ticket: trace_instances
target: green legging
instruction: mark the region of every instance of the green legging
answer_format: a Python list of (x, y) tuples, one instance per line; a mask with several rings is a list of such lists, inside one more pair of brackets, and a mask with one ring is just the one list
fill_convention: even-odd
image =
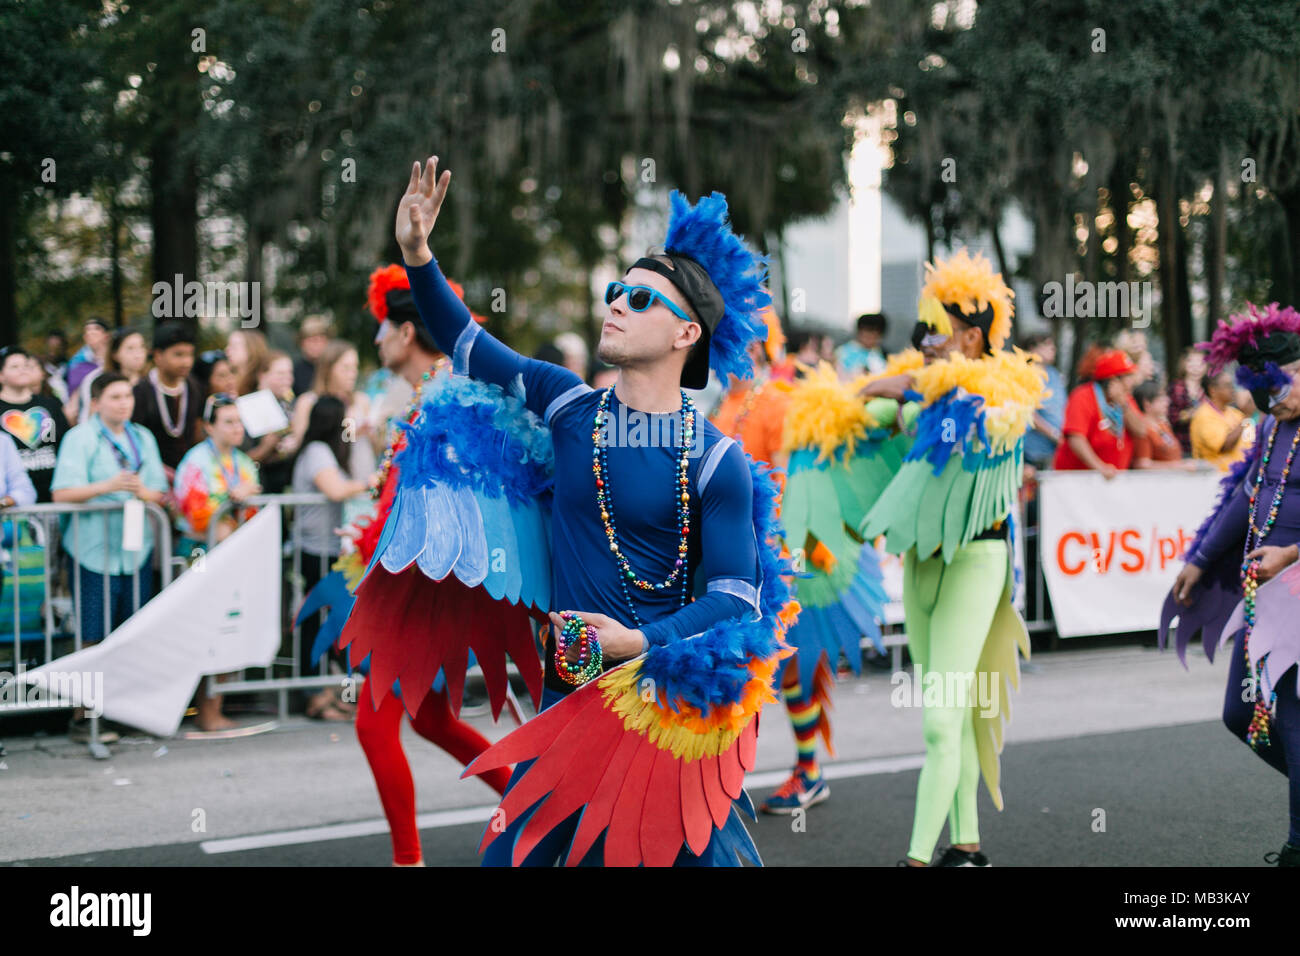
[[(915, 680), (923, 680), (924, 674), (974, 674), (1006, 581), (1008, 551), (1003, 540), (977, 540), (961, 548), (946, 566), (940, 555), (918, 561), (914, 548), (905, 554), (903, 599), (909, 648), (915, 667)], [(977, 797), (979, 770), (972, 710), (968, 700), (964, 706), (925, 706), (923, 720), (926, 755), (919, 779), (913, 828), (908, 856), (929, 863), (947, 817), (953, 844), (978, 843)], [(945, 705), (961, 702), (945, 700)]]

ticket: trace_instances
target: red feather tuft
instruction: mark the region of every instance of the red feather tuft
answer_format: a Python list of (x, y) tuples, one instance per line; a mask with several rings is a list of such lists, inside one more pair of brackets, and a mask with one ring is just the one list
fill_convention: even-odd
[(397, 289), (409, 289), (409, 280), (403, 267), (397, 264), (393, 264), (376, 270), (370, 274), (367, 296), (369, 307), (378, 322), (383, 322), (387, 316), (388, 310), (386, 297), (388, 292)]
[[(383, 268), (375, 270), (370, 276), (367, 297), (370, 310), (378, 322), (382, 323), (387, 317), (388, 309), (386, 296), (390, 291), (411, 288), (404, 267), (398, 264), (391, 264)], [(447, 283), (454, 293), (464, 302), (464, 287), (453, 279), (446, 279)], [(471, 311), (471, 317), (480, 324), (486, 323), (487, 318)]]

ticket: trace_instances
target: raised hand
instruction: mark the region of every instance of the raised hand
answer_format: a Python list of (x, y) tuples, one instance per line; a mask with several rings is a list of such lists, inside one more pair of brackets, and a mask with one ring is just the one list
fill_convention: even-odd
[(449, 186), (451, 175), (449, 170), (438, 174), (438, 157), (432, 156), (423, 166), (418, 162), (414, 162), (406, 191), (399, 204), (396, 216), (395, 230), (396, 238), (406, 263), (413, 266), (427, 264), (433, 257), (427, 244)]

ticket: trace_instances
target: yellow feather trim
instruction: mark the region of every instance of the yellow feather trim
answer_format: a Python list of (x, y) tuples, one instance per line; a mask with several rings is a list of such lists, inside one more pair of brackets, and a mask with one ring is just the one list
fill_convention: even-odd
[(916, 389), (923, 397), (923, 404), (928, 405), (957, 387), (983, 397), (985, 426), (996, 454), (1011, 450), (1030, 425), (1035, 410), (1050, 393), (1046, 387), (1047, 375), (1036, 357), (1017, 349), (1001, 351), (972, 360), (954, 351), (945, 359), (936, 361), (915, 373)]
[(901, 352), (888, 356), (885, 367), (881, 372), (868, 375), (864, 381), (868, 384), (877, 380), (902, 374), (910, 374), (924, 366), (924, 354), (918, 350), (909, 348)]
[(354, 594), (364, 574), (365, 567), (358, 552), (352, 551), (340, 556), (334, 564), (332, 569), (343, 573), (348, 591)]
[(816, 368), (808, 368), (806, 377), (794, 385), (785, 417), (782, 446), (786, 452), (807, 448), (819, 448), (819, 461), (829, 459), (838, 448), (847, 445), (847, 457), (851, 457), (856, 442), (865, 439), (867, 430), (879, 425), (866, 410), (864, 399), (858, 393), (865, 383), (865, 378), (860, 376), (848, 381), (841, 381), (831, 364), (823, 362)]
[[(693, 706), (678, 701), (676, 711), (666, 705), (662, 690), (640, 682), (642, 661), (634, 661), (610, 671), (598, 679), (606, 706), (622, 718), (625, 730), (645, 735), (657, 748), (670, 750), (675, 758), (691, 760), (718, 755), (728, 750), (764, 705), (778, 700), (772, 690), (773, 677), (782, 661), (795, 653), (782, 642), (777, 653), (766, 659), (751, 659), (747, 665), (751, 676), (744, 687), (740, 701), (729, 706), (717, 708), (706, 716)], [(781, 635), (798, 610), (797, 602), (791, 602), (780, 612)]]
[(942, 334), (951, 334), (951, 325), (946, 331), (926, 316), (938, 317), (933, 310), (938, 303), (957, 306), (963, 314), (970, 315), (992, 307), (993, 319), (988, 336), (991, 347), (996, 351), (1000, 349), (1011, 331), (1012, 301), (1014, 293), (1004, 282), (1000, 273), (994, 273), (988, 260), (980, 253), (972, 257), (964, 247), (946, 260), (926, 264), (926, 277), (918, 310), (921, 321), (930, 323)]

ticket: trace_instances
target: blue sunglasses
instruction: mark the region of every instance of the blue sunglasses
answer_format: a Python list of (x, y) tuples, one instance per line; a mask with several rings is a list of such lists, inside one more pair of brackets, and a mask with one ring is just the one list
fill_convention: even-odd
[(657, 301), (661, 303), (680, 319), (689, 322), (693, 321), (683, 311), (660, 292), (650, 287), (625, 284), (621, 282), (616, 281), (608, 283), (605, 294), (605, 301), (607, 305), (611, 304), (626, 292), (629, 309), (638, 313), (644, 312)]

